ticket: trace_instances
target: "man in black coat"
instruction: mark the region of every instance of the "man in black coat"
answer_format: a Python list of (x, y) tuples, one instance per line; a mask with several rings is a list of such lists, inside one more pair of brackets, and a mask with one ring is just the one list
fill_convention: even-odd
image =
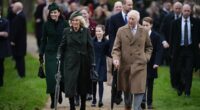
[(1, 9), (0, 12), (0, 87), (3, 86), (3, 82), (4, 70), (4, 61), (5, 57), (6, 57), (10, 56), (11, 52), (10, 45), (9, 45), (10, 43), (8, 37), (9, 27), (9, 23), (7, 19), (3, 18), (2, 19), (1, 13)]
[(186, 96), (190, 96), (192, 84), (192, 76), (194, 65), (195, 65), (196, 57), (200, 57), (196, 55), (198, 54), (197, 53), (199, 48), (199, 37), (200, 33), (199, 26), (199, 21), (198, 21), (189, 15), (191, 15), (191, 6), (188, 4), (184, 4), (182, 10), (182, 17), (172, 22), (171, 35), (170, 45), (171, 43), (170, 50), (172, 57), (172, 64), (174, 71), (173, 69), (175, 76), (175, 86), (177, 90), (178, 96), (182, 95), (182, 91), (183, 93), (184, 91)]
[[(145, 96), (143, 99), (143, 103), (141, 104), (143, 109), (144, 109), (144, 106), (147, 101), (147, 107), (148, 109), (152, 109), (153, 108), (152, 104), (153, 100), (153, 91), (154, 79), (158, 77), (157, 72), (157, 70), (159, 66), (161, 63), (162, 56), (163, 52), (163, 48), (161, 42), (161, 38), (159, 34), (153, 30), (151, 30), (153, 25), (153, 21), (152, 18), (148, 17), (145, 17), (143, 20), (142, 25), (148, 30), (152, 45), (153, 45), (153, 50), (152, 55), (149, 62), (148, 61), (147, 70), (147, 87), (146, 91)], [(147, 100), (146, 98), (147, 95)]]
[(27, 40), (27, 36), (25, 35), (27, 35), (26, 24), (26, 20), (23, 10), (23, 6), (21, 2), (16, 2), (15, 4), (14, 2), (12, 9), (13, 11), (16, 15), (12, 21), (12, 24), (11, 29), (12, 27), (11, 34), (11, 39), (12, 51), (13, 57), (16, 62), (16, 68), (20, 77), (25, 77), (25, 60), (24, 58), (26, 54), (27, 41), (25, 40)]
[[(115, 39), (117, 31), (118, 31), (118, 29), (126, 24), (127, 24), (127, 14), (131, 9), (132, 11), (133, 5), (133, 1), (131, 0), (123, 0), (122, 3), (123, 7), (122, 11), (112, 16), (111, 17), (109, 21), (109, 23), (108, 32), (110, 45), (109, 50), (109, 56), (111, 56), (111, 53)], [(120, 104), (122, 100), (121, 96), (122, 92), (120, 91), (118, 91), (117, 94), (116, 98), (114, 102), (117, 102), (115, 103)]]
[(169, 44), (170, 35), (169, 30), (170, 30), (172, 21), (173, 21), (181, 17), (182, 3), (178, 2), (175, 2), (173, 6), (173, 12), (172, 12), (165, 17), (161, 25), (160, 32), (162, 36), (161, 38), (164, 49), (165, 47), (162, 62), (164, 62), (165, 61), (167, 65), (170, 65), (170, 74), (171, 84), (174, 89), (175, 85), (175, 80), (173, 75), (174, 75), (172, 71), (173, 69), (171, 68), (173, 68), (170, 64), (171, 59), (170, 56), (169, 49), (171, 44)]

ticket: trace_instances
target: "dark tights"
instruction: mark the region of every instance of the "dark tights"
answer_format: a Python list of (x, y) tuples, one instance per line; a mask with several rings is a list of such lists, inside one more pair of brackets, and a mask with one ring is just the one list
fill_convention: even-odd
[[(103, 85), (103, 81), (98, 81), (99, 87), (99, 101), (102, 102), (103, 93), (104, 89)], [(93, 89), (92, 87), (93, 91), (93, 99), (97, 100), (96, 99), (96, 92), (97, 86), (97, 82), (93, 82), (92, 85), (93, 83)]]

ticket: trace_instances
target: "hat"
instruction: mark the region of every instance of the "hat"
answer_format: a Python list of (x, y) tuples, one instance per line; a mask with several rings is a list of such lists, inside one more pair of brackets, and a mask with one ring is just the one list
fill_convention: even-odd
[(82, 13), (80, 11), (76, 11), (72, 13), (69, 19), (71, 20), (75, 17), (80, 16), (82, 16)]
[(58, 5), (57, 4), (53, 2), (54, 3), (52, 3), (48, 6), (48, 10), (51, 11), (56, 10), (60, 10)]

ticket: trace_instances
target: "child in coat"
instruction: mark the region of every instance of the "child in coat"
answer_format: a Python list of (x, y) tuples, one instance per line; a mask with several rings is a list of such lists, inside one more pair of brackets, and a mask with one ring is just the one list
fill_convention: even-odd
[(102, 101), (104, 88), (103, 86), (103, 82), (107, 81), (107, 76), (106, 55), (108, 55), (109, 43), (109, 41), (105, 38), (104, 37), (105, 29), (104, 25), (97, 25), (95, 31), (95, 35), (96, 35), (93, 40), (94, 50), (95, 54), (96, 70), (99, 76), (99, 80), (96, 82), (93, 82), (92, 85), (93, 97), (92, 106), (96, 106), (96, 92), (97, 84), (98, 82), (99, 88), (99, 100), (98, 107), (102, 107), (103, 106), (103, 102)]

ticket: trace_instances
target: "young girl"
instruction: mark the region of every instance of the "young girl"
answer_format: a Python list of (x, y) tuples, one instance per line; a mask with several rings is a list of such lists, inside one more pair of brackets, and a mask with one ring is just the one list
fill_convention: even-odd
[(106, 61), (106, 56), (108, 52), (109, 43), (107, 39), (104, 38), (105, 29), (104, 25), (97, 25), (95, 31), (96, 31), (95, 33), (96, 37), (93, 40), (94, 50), (95, 54), (96, 70), (99, 76), (99, 80), (96, 82), (93, 82), (93, 97), (92, 106), (96, 106), (96, 89), (97, 83), (98, 81), (99, 87), (99, 101), (98, 106), (101, 107), (103, 106), (103, 104), (102, 100), (104, 88), (103, 86), (103, 82), (107, 80), (107, 76), (106, 72), (107, 74)]

